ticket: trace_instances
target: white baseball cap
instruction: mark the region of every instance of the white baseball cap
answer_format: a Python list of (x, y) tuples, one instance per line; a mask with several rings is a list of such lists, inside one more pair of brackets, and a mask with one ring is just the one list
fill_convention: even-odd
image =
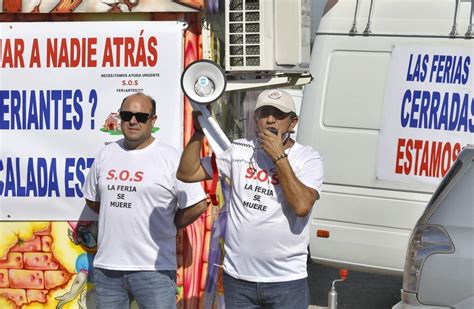
[(276, 90), (272, 89), (270, 90), (265, 90), (260, 93), (257, 99), (257, 104), (256, 102), (255, 110), (261, 107), (266, 106), (272, 106), (280, 110), (285, 113), (289, 113), (292, 112), (296, 113), (296, 109), (294, 101), (290, 94), (288, 92), (281, 90)]

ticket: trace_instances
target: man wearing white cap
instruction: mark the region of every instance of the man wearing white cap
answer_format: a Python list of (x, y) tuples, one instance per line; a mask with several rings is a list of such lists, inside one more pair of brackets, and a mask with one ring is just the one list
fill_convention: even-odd
[[(230, 178), (231, 188), (225, 244), (224, 275), (224, 296), (226, 308), (308, 308), (309, 302), (306, 262), (309, 239), (308, 224), (312, 207), (320, 195), (320, 191), (323, 180), (323, 162), (318, 152), (308, 146), (303, 146), (292, 139), (290, 135), (298, 121), (294, 101), (287, 92), (280, 90), (264, 90), (258, 97), (254, 115), (258, 130), (257, 137), (252, 140), (240, 139), (233, 142), (231, 146), (216, 159), (220, 176)], [(178, 170), (177, 178), (185, 182), (193, 182), (210, 179), (213, 174), (209, 158), (200, 159), (200, 151), (204, 134), (197, 126), (195, 133), (184, 150)]]

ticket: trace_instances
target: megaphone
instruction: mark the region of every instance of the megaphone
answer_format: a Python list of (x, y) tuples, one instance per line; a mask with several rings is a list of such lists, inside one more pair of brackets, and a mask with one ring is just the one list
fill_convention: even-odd
[(224, 70), (217, 64), (209, 60), (199, 60), (188, 65), (181, 75), (181, 87), (184, 93), (189, 99), (194, 110), (202, 112), (198, 119), (200, 124), (207, 139), (215, 154), (218, 155), (227, 149), (231, 143), (205, 105), (211, 103), (220, 98), (225, 91), (226, 85), (226, 79)]

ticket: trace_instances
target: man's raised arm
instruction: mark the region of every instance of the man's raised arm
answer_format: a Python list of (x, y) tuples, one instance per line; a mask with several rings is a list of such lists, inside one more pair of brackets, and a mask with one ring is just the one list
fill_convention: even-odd
[(210, 177), (205, 170), (201, 165), (200, 156), (204, 134), (197, 129), (184, 149), (180, 162), (176, 176), (178, 179), (184, 182), (196, 182), (211, 179), (211, 175)]

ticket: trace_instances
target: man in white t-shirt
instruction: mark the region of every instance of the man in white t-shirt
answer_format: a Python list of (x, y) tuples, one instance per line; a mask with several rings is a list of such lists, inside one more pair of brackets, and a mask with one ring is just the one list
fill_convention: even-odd
[[(320, 195), (320, 191), (323, 180), (323, 162), (318, 152), (308, 146), (304, 146), (291, 139), (290, 134), (298, 122), (294, 100), (287, 92), (280, 90), (265, 90), (258, 96), (254, 116), (258, 130), (257, 137), (252, 140), (240, 139), (235, 142), (217, 158), (217, 165), (220, 175), (230, 179), (231, 190), (225, 239), (224, 278), (224, 297), (226, 308), (278, 308), (307, 309), (309, 302), (306, 262), (309, 239), (308, 223), (313, 205)], [(213, 173), (209, 158), (200, 159), (200, 151), (204, 133), (197, 126), (195, 132), (183, 153), (177, 175), (178, 179), (187, 182), (195, 182), (210, 178)]]
[(181, 228), (193, 222), (207, 207), (205, 192), (199, 183), (187, 184), (176, 179), (176, 175), (180, 154), (176, 149), (158, 141), (151, 135), (156, 119), (156, 103), (152, 98), (141, 93), (136, 93), (125, 98), (120, 108), (121, 128), (124, 138), (103, 148), (97, 156), (86, 179), (83, 190), (87, 205), (99, 214), (98, 250), (94, 260), (94, 276), (96, 292), (97, 307), (105, 309), (116, 308), (129, 308), (131, 302), (134, 298), (141, 308), (176, 308), (176, 236), (177, 228)]

